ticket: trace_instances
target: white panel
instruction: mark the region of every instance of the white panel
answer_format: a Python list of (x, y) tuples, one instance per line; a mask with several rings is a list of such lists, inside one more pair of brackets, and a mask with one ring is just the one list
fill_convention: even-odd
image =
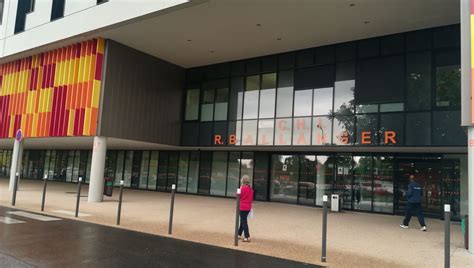
[(65, 1), (65, 6), (64, 15), (67, 16), (85, 9), (91, 7), (95, 6), (97, 4), (97, 0), (69, 0)]
[(51, 17), (52, 4), (53, 0), (42, 0), (38, 1), (35, 1), (35, 5), (34, 10), (33, 12), (26, 15), (25, 30), (25, 31), (32, 28), (36, 27), (39, 25), (44, 24), (49, 22)]

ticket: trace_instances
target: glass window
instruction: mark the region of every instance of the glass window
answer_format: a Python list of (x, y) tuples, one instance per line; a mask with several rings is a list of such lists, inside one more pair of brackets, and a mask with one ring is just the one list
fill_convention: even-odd
[(276, 119), (275, 141), (275, 145), (291, 145), (292, 129), (292, 120), (291, 118), (288, 118), (284, 119)]
[(316, 156), (312, 155), (300, 155), (299, 157), (300, 163), (298, 189), (298, 204), (311, 205), (315, 205), (316, 191)]
[(355, 118), (352, 116), (335, 116), (333, 122), (333, 134), (332, 143), (335, 145), (350, 145), (354, 143), (354, 125)]
[(358, 41), (358, 56), (359, 58), (363, 58), (374, 57), (379, 55), (379, 39), (377, 38), (373, 38), (369, 39), (366, 39)]
[(452, 47), (456, 47), (460, 46), (460, 25), (458, 24), (459, 25), (448, 26), (435, 28), (433, 32), (433, 43), (435, 48)]
[(264, 152), (255, 152), (255, 167), (253, 187), (255, 194), (255, 199), (260, 200), (267, 201), (267, 192), (268, 174), (268, 170), (269, 154)]
[(452, 218), (459, 220), (461, 215), (468, 215), (468, 163), (467, 154), (447, 154), (443, 156), (443, 167), (442, 178), (443, 202), (451, 205)]
[(246, 79), (246, 86), (245, 91), (249, 91), (260, 90), (260, 75), (255, 75), (251, 76), (247, 76)]
[(333, 86), (334, 80), (334, 65), (326, 65), (324, 66), (318, 66), (309, 68), (299, 69), (295, 70), (295, 90), (301, 90), (317, 88), (329, 87)]
[(139, 188), (140, 180), (141, 165), (142, 155), (143, 151), (134, 151), (133, 156), (132, 166), (131, 179), (131, 188)]
[[(107, 166), (105, 174), (106, 177), (113, 178), (115, 181), (115, 174), (117, 158), (117, 151), (107, 151)], [(70, 151), (72, 152), (73, 155), (74, 153), (74, 151)]]
[(186, 146), (194, 146), (199, 145), (199, 134), (198, 136), (199, 130), (199, 123), (197, 122), (187, 122), (189, 123), (184, 122), (182, 125), (181, 144), (181, 145)]
[(311, 143), (311, 117), (306, 117), (304, 118), (294, 118), (293, 121), (294, 124), (293, 129), (293, 145), (310, 145)]
[(274, 121), (275, 120), (272, 119), (268, 120), (259, 120), (258, 125), (258, 145), (273, 145), (273, 139), (274, 125)]
[(334, 193), (339, 194), (343, 199), (343, 209), (352, 209), (353, 193), (352, 185), (353, 175), (353, 163), (352, 156), (348, 155), (336, 155), (336, 180), (334, 184)]
[(142, 189), (147, 189), (148, 182), (149, 166), (150, 155), (150, 151), (143, 151), (142, 154), (140, 172), (140, 179), (139, 188)]
[(336, 60), (339, 61), (344, 61), (351, 60), (355, 59), (356, 51), (356, 43), (354, 42), (350, 42), (352, 43), (345, 43), (336, 45)]
[(334, 97), (334, 112), (340, 114), (350, 114), (354, 113), (354, 107), (355, 73), (355, 63), (351, 62), (341, 63), (337, 64), (336, 69), (336, 77)]
[(225, 196), (226, 190), (227, 165), (227, 161), (228, 153), (226, 152), (214, 152), (213, 154), (212, 167), (211, 180), (211, 184), (210, 195)]
[(276, 90), (274, 89), (268, 89), (264, 90), (260, 90), (260, 103), (259, 118), (273, 118), (275, 113), (275, 96)]
[(169, 154), (168, 167), (167, 178), (166, 187), (166, 191), (171, 191), (171, 189), (172, 185), (177, 183), (177, 179), (179, 163), (179, 153), (177, 152), (170, 152)]
[(198, 89), (189, 89), (191, 90), (187, 90), (186, 103), (185, 121), (186, 120), (196, 120), (198, 119), (199, 111), (199, 100), (200, 90)]
[(159, 152), (157, 151), (152, 151), (151, 153), (149, 170), (148, 187), (149, 190), (156, 190), (157, 175), (158, 167)]
[(331, 136), (332, 122), (330, 118), (325, 116), (321, 116), (317, 117), (313, 117), (313, 130), (312, 145), (330, 145), (331, 143)]
[(199, 168), (199, 152), (195, 151), (194, 151), (190, 153), (189, 170), (188, 177), (188, 181), (187, 192), (190, 193), (197, 193), (198, 189)]
[(412, 32), (406, 33), (406, 46), (408, 51), (412, 51), (429, 49), (431, 48), (432, 38), (432, 33), (431, 28), (427, 30), (414, 31)]
[(293, 68), (295, 63), (295, 57), (294, 52), (290, 52), (288, 53), (284, 53), (279, 55), (278, 63), (280, 69), (286, 69)]
[(213, 120), (214, 102), (214, 97), (215, 93), (214, 89), (208, 89), (210, 90), (205, 90), (203, 93), (203, 97), (201, 107), (201, 121), (211, 121)]
[(235, 196), (236, 192), (236, 191), (239, 187), (240, 169), (240, 161), (241, 153), (239, 152), (230, 152), (229, 155), (228, 171), (227, 180), (227, 184), (226, 195), (231, 197)]
[(264, 72), (275, 71), (277, 68), (277, 63), (278, 59), (277, 56), (273, 55), (271, 56), (267, 56), (263, 58), (262, 59), (262, 72)]
[(398, 34), (396, 35), (392, 35), (384, 37), (381, 38), (380, 42), (381, 50), (381, 54), (384, 55), (398, 54), (403, 52), (404, 50), (404, 35), (402, 34)]
[(428, 111), (424, 113), (410, 113), (406, 114), (406, 125), (405, 129), (406, 133), (406, 145), (413, 145), (417, 146), (426, 145), (431, 145), (431, 115)]
[[(68, 182), (72, 182), (73, 162), (74, 164), (74, 150), (70, 150), (68, 154), (68, 161), (67, 170), (66, 181)], [(41, 173), (34, 177), (41, 178)]]
[(262, 77), (262, 88), (260, 89), (272, 89), (276, 88), (276, 84), (277, 80), (276, 73), (270, 73), (266, 74), (263, 74)]
[(257, 137), (257, 120), (245, 120), (247, 121), (243, 121), (242, 134), (242, 145), (256, 145)]
[(254, 58), (252, 59), (246, 60), (246, 73), (249, 74), (259, 73), (260, 71), (260, 58)]
[[(242, 121), (238, 121), (236, 122), (229, 122), (229, 126), (228, 131), (229, 137), (228, 144), (231, 145), (240, 145), (241, 143), (241, 125)], [(229, 139), (231, 138), (235, 138), (233, 140)]]
[(228, 88), (218, 88), (216, 91), (215, 107), (214, 120), (218, 121), (219, 120), (227, 120), (228, 100), (229, 91)]
[(407, 86), (407, 110), (412, 111), (427, 110), (431, 109), (431, 52), (422, 52), (418, 53), (411, 53), (407, 54), (406, 62), (407, 66), (406, 72)]
[(404, 56), (389, 56), (391, 57), (376, 58), (357, 61), (357, 76), (355, 96), (357, 104), (367, 104), (391, 102), (402, 102), (404, 99), (405, 84), (403, 79), (404, 77)]
[(277, 107), (276, 114), (277, 112), (277, 117), (287, 117), (292, 116), (293, 110), (293, 87), (285, 87), (283, 88), (279, 88), (277, 92)]
[(158, 167), (157, 186), (157, 190), (160, 191), (165, 191), (166, 189), (166, 184), (168, 168), (168, 152), (160, 152), (159, 157)]
[(318, 155), (317, 157), (316, 172), (317, 170), (316, 199), (316, 205), (321, 206), (323, 205), (322, 199), (323, 195), (327, 195), (330, 197), (332, 190), (332, 186), (334, 179), (334, 157), (326, 156), (322, 155)]
[(202, 195), (209, 195), (210, 189), (211, 166), (212, 158), (212, 152), (202, 151), (201, 150), (200, 157), (199, 174), (198, 193)]
[(333, 97), (333, 89), (334, 88), (331, 87), (327, 88), (320, 88), (314, 89), (313, 110), (313, 115), (331, 115), (332, 113)]
[(311, 49), (307, 49), (299, 51), (296, 54), (296, 62), (297, 66), (301, 67), (313, 65), (314, 63), (314, 49), (310, 48)]
[(460, 65), (453, 65), (449, 66), (442, 66), (436, 67), (436, 107), (441, 107), (460, 108), (460, 97), (461, 87), (460, 82), (461, 78)]
[(256, 119), (258, 116), (259, 93), (259, 92), (260, 91), (257, 90), (253, 91), (246, 91), (244, 97), (244, 103), (243, 118), (246, 119)]
[(232, 76), (243, 75), (245, 72), (245, 63), (246, 62), (242, 61), (231, 62), (231, 74)]
[(86, 182), (89, 183), (91, 171), (92, 155), (92, 151), (87, 151), (87, 156), (88, 154), (87, 160), (86, 177)]
[(374, 157), (374, 170), (373, 193), (373, 211), (380, 212), (393, 213), (393, 186), (394, 164), (394, 158), (392, 157), (380, 156), (382, 157)]
[(228, 114), (229, 112), (229, 120), (234, 120), (243, 118), (242, 117), (242, 111), (243, 97), (244, 85), (244, 81), (243, 77), (235, 77), (231, 79), (230, 101)]
[(312, 98), (313, 90), (298, 90), (300, 91), (295, 91), (294, 112), (294, 116), (307, 116), (311, 115), (312, 111)]
[(357, 118), (356, 125), (357, 129), (356, 144), (365, 146), (372, 145), (377, 145), (378, 143), (377, 138), (378, 140), (378, 115), (365, 114), (363, 115), (357, 115), (356, 120)]
[(400, 112), (404, 110), (404, 104), (402, 103), (387, 103), (385, 104), (380, 104), (380, 112)]
[(213, 137), (212, 138), (213, 130), (213, 123), (211, 122), (203, 122), (205, 123), (200, 123), (199, 134), (199, 145), (212, 145)]
[(401, 113), (391, 113), (387, 114), (381, 114), (380, 119), (380, 134), (379, 143), (383, 145), (403, 145), (404, 143), (403, 137), (404, 129), (404, 115)]
[(361, 104), (356, 106), (356, 113), (360, 114), (363, 113), (377, 113), (379, 110), (379, 105), (377, 104)]
[[(54, 173), (56, 161), (56, 150), (50, 150), (49, 168), (49, 169), (45, 170), (48, 172), (48, 178), (52, 178), (54, 180), (56, 176), (55, 175)], [(84, 181), (85, 179), (84, 177), (85, 173), (86, 172), (80, 172), (80, 174), (79, 176), (83, 177)], [(82, 160), (81, 162), (83, 162)]]
[[(120, 185), (120, 181), (123, 180), (123, 176), (124, 160), (124, 156), (125, 152), (123, 151), (118, 151), (117, 154), (116, 160), (117, 160), (116, 164), (115, 177), (114, 184), (115, 186), (119, 186)], [(77, 166), (77, 172), (80, 172), (78, 171), (79, 167), (79, 157), (76, 152)], [(80, 151), (75, 151), (78, 152)]]
[(433, 133), (433, 145), (463, 145), (467, 144), (467, 138), (466, 134), (461, 126), (461, 115), (460, 111), (434, 111), (433, 114), (433, 127), (432, 125)]
[(124, 174), (124, 186), (127, 187), (131, 187), (132, 166), (133, 164), (133, 156), (134, 152), (132, 151), (126, 151), (125, 157)]
[(228, 144), (228, 123), (226, 122), (214, 122), (213, 133), (213, 140), (212, 144), (215, 145), (224, 145)]
[(354, 195), (354, 209), (362, 211), (372, 211), (372, 199), (373, 195), (372, 186), (373, 162), (371, 156), (353, 156), (354, 166), (354, 183), (353, 187)]
[(249, 177), (252, 183), (253, 182), (254, 164), (254, 153), (250, 152), (244, 152), (242, 153), (241, 162), (241, 169), (240, 174), (241, 172), (241, 177), (245, 175), (249, 176)]
[(179, 165), (178, 171), (177, 192), (186, 192), (187, 186), (187, 181), (189, 162), (189, 152), (180, 152)]
[(335, 57), (335, 47), (333, 46), (323, 46), (325, 47), (320, 47), (316, 48), (316, 56), (315, 63), (319, 65), (325, 64), (329, 64), (334, 63)]
[(298, 155), (272, 155), (271, 172), (270, 197), (271, 201), (278, 201), (288, 203), (297, 203), (297, 198), (299, 174), (299, 159)]

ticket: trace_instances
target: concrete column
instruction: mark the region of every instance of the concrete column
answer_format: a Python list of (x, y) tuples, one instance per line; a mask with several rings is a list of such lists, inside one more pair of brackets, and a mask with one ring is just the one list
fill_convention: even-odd
[(468, 148), (468, 218), (469, 224), (468, 229), (469, 227), (469, 252), (474, 255), (474, 144), (472, 144), (474, 141), (474, 127), (468, 127), (468, 143), (469, 141)]
[(21, 161), (20, 157), (22, 156), (23, 145), (22, 142), (18, 142), (15, 138), (14, 142), (13, 153), (12, 152), (11, 163), (10, 176), (9, 187), (9, 191), (13, 191), (14, 184), (15, 178), (17, 172), (20, 172), (21, 166)]
[(88, 202), (102, 202), (103, 198), (104, 178), (105, 161), (106, 157), (107, 143), (106, 137), (100, 137), (96, 136), (94, 139), (91, 168), (91, 176), (89, 184)]

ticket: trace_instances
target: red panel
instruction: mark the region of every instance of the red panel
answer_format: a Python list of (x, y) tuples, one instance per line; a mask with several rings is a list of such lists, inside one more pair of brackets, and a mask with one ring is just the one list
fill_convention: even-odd
[(96, 60), (95, 73), (95, 79), (98, 80), (102, 80), (102, 75), (103, 59), (103, 55), (99, 53), (98, 52)]

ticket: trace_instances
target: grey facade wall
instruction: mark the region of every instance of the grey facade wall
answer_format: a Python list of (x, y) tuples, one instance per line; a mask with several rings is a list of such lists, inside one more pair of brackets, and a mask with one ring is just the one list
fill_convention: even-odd
[(103, 136), (172, 145), (179, 145), (180, 139), (182, 111), (185, 77), (185, 69), (111, 40), (107, 40), (107, 51), (104, 82), (101, 103), (102, 110), (99, 125), (99, 135)]

